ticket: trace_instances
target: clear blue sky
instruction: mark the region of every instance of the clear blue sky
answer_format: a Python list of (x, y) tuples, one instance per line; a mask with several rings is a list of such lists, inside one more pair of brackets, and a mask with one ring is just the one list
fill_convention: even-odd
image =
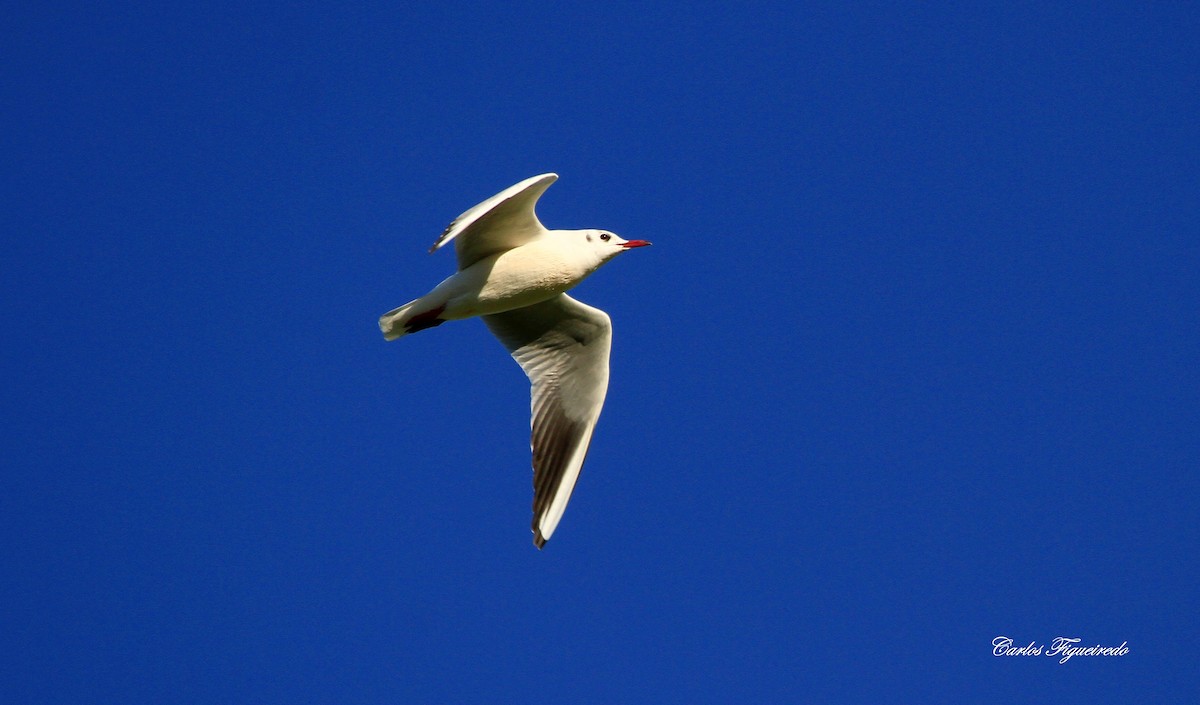
[[(4, 382), (0, 699), (7, 703), (1195, 702), (1200, 359), (1200, 13), (1183, 3), (661, 4), (633, 3), (236, 3), (27, 3), (9, 8), (1, 32)], [(611, 263), (574, 292), (614, 318), (613, 380), (587, 465), (566, 518), (544, 552), (532, 547), (526, 378), (480, 322), (459, 322), (385, 345), (374, 321), (454, 271), (452, 254), (424, 252), (452, 216), (512, 183), (547, 170), (561, 174), (538, 208), (549, 227), (602, 227), (656, 244)], [(995, 658), (990, 642), (1003, 634), (1021, 644), (1068, 636), (1131, 649), (1120, 658)]]

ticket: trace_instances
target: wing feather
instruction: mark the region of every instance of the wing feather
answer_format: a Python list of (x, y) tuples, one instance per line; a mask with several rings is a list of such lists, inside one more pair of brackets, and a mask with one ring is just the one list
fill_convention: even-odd
[(607, 313), (563, 295), (525, 308), (482, 317), (490, 330), (507, 348), (531, 380), (531, 445), (534, 476), (533, 527), (535, 544), (540, 548), (551, 537), (563, 515), (583, 465), (594, 429), (602, 408), (607, 389), (611, 343), (611, 323)]
[(553, 172), (532, 177), (510, 187), (466, 211), (453, 220), (430, 248), (431, 253), (454, 240), (459, 270), (464, 269), (487, 256), (514, 248), (539, 237), (547, 232), (535, 214), (536, 202), (544, 192), (558, 177)]

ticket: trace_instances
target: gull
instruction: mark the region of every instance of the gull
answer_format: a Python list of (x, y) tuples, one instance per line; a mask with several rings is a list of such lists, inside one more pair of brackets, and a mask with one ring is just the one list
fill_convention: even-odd
[(541, 550), (559, 525), (580, 473), (607, 392), (612, 323), (605, 312), (577, 301), (565, 293), (622, 252), (652, 244), (643, 240), (626, 240), (607, 230), (546, 230), (535, 214), (536, 201), (558, 177), (552, 172), (522, 180), (456, 217), (431, 247), (430, 254), (454, 240), (458, 270), (425, 295), (383, 315), (378, 323), (387, 341), (452, 321), (479, 316), (527, 374), (531, 384), (531, 442), (534, 493), (532, 526), (535, 546)]

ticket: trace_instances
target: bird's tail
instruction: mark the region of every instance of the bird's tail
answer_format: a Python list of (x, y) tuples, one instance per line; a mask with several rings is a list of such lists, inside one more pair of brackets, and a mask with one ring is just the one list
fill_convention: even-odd
[(418, 300), (413, 300), (382, 315), (379, 320), (379, 326), (386, 340), (391, 341), (403, 336), (410, 332), (406, 325), (411, 309)]
[(446, 320), (441, 317), (446, 308), (446, 304), (442, 303), (432, 309), (428, 308), (428, 301), (423, 305), (418, 305), (430, 297), (414, 300), (381, 316), (379, 320), (379, 325), (386, 341), (392, 341), (405, 335), (441, 325)]

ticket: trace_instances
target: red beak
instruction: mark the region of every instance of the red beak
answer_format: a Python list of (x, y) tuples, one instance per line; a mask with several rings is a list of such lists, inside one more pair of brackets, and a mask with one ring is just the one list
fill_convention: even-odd
[(623, 243), (622, 242), (622, 246), (626, 248), (635, 248), (640, 247), (649, 246), (653, 243), (643, 240), (630, 240)]

